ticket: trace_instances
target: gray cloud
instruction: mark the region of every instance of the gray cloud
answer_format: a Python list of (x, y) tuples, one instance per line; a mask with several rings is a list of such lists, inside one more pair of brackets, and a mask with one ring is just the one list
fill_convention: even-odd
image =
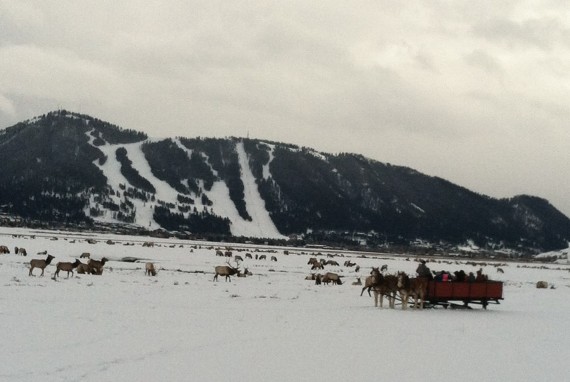
[(1, 128), (60, 107), (89, 114), (155, 136), (250, 136), (299, 144), (330, 152), (357, 152), (381, 161), (406, 165), (499, 198), (525, 192), (545, 197), (570, 216), (570, 201), (566, 196), (570, 137), (567, 131), (569, 84), (568, 20), (564, 4), (548, 1), (527, 5), (515, 1), (499, 2), (358, 2), (254, 1), (245, 3), (176, 1), (74, 1), (41, 0), (24, 2), (0, 0), (0, 124)]

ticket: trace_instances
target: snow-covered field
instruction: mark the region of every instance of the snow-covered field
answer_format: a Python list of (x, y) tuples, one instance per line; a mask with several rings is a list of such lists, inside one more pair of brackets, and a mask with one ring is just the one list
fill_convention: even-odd
[[(345, 275), (344, 284), (339, 286), (320, 286), (304, 279), (309, 273), (308, 258), (315, 254), (306, 249), (290, 249), (287, 256), (282, 249), (250, 247), (240, 253), (235, 245), (233, 254), (267, 254), (268, 260), (247, 260), (243, 265), (253, 273), (252, 277), (213, 282), (213, 267), (224, 264), (226, 259), (215, 255), (215, 248), (225, 249), (226, 245), (159, 239), (79, 233), (66, 233), (0, 228), (0, 244), (10, 248), (11, 254), (0, 255), (0, 325), (2, 348), (0, 355), (0, 381), (438, 381), (568, 381), (568, 350), (570, 346), (570, 266), (514, 263), (501, 265), (502, 275), (491, 263), (483, 267), (490, 277), (505, 282), (504, 301), (485, 310), (475, 306), (474, 310), (430, 309), (419, 311), (373, 307), (373, 298), (360, 295), (361, 287), (351, 285), (357, 276), (366, 277), (371, 267), (387, 264), (389, 273), (399, 270), (413, 273), (417, 265), (412, 257), (333, 252), (341, 266), (326, 269)], [(57, 261), (72, 261), (84, 252), (90, 252), (93, 259), (109, 258), (102, 276), (78, 275), (68, 279), (63, 271), (55, 282), (52, 278)], [(44, 277), (28, 277), (29, 261), (45, 250), (57, 258), (46, 269)], [(480, 267), (454, 261), (427, 264), (433, 269), (474, 271)], [(160, 269), (156, 277), (144, 276), (145, 261), (153, 261)], [(348, 259), (361, 265), (360, 274), (342, 265)], [(548, 281), (555, 289), (535, 289), (538, 280)], [(23, 247), (29, 252), (27, 258), (14, 254), (14, 246)], [(131, 263), (119, 261), (126, 256), (138, 257), (141, 262)], [(154, 248), (143, 247), (142, 242), (153, 240)], [(277, 262), (270, 261), (269, 256), (277, 256)]]

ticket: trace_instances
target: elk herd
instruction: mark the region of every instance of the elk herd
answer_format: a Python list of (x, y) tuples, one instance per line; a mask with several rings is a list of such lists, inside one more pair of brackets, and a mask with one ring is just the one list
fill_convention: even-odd
[[(347, 269), (342, 269), (338, 261), (331, 258), (337, 256), (345, 257), (341, 254), (328, 254), (324, 256), (318, 251), (306, 253), (302, 252), (296, 254), (310, 256), (306, 264), (310, 267), (311, 273), (304, 279), (314, 281), (316, 285), (344, 285), (343, 279), (345, 275), (330, 271), (324, 272), (325, 267), (339, 269), (340, 273), (347, 272), (356, 276), (356, 280), (351, 285), (361, 288), (360, 296), (367, 292), (370, 297), (374, 296), (374, 306), (382, 308), (385, 296), (390, 308), (394, 308), (398, 296), (403, 310), (411, 306), (423, 310), (428, 280), (422, 277), (411, 277), (403, 272), (389, 274), (387, 264), (372, 268), (370, 275), (360, 277), (360, 266), (350, 259), (344, 261), (343, 266)], [(278, 262), (278, 256), (255, 253), (260, 249), (249, 250), (245, 249), (207, 247), (218, 257), (222, 257), (226, 260), (224, 265), (215, 265), (213, 271), (213, 282), (219, 281), (219, 276), (223, 277), (225, 282), (231, 282), (232, 275), (239, 278), (253, 275), (247, 267), (240, 270), (240, 266), (256, 261)], [(109, 261), (105, 256), (97, 260), (92, 258), (91, 253), (83, 252), (73, 262), (61, 261), (55, 263), (55, 271), (52, 278), (56, 280), (62, 271), (66, 273), (66, 278), (72, 277), (76, 274), (102, 275), (105, 265)], [(29, 260), (29, 276), (33, 276), (36, 268), (42, 272), (38, 276), (43, 276), (47, 267), (54, 262), (55, 257), (45, 251), (41, 251), (36, 254), (44, 257)], [(158, 272), (154, 263), (147, 261), (144, 265), (144, 276), (156, 276)], [(21, 256), (27, 256), (27, 250), (21, 247), (15, 247), (13, 252)], [(0, 254), (9, 254), (10, 250), (6, 245), (0, 245)], [(153, 250), (155, 246), (154, 242), (143, 242), (142, 246)], [(283, 255), (287, 256), (291, 253), (287, 250), (283, 250)], [(269, 249), (263, 252), (276, 253), (278, 251)], [(497, 272), (502, 273), (503, 269), (497, 267)], [(244, 253), (234, 254), (235, 250)], [(313, 271), (324, 271), (321, 273), (313, 273)], [(230, 260), (234, 261), (235, 265), (230, 264)], [(410, 299), (414, 302), (410, 306)], [(262, 265), (252, 265), (257, 267)]]

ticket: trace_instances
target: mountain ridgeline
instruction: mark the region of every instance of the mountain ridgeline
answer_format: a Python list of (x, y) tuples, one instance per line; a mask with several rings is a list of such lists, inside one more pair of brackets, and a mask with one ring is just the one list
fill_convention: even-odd
[[(506, 199), (497, 199), (478, 194), (440, 178), (428, 176), (409, 168), (387, 164), (349, 153), (332, 155), (293, 145), (251, 139), (177, 138), (159, 140), (149, 139), (144, 133), (124, 129), (89, 116), (57, 110), (0, 131), (0, 213), (18, 220), (23, 224), (67, 225), (73, 227), (89, 227), (95, 224), (110, 224), (146, 230), (161, 229), (206, 237), (249, 236), (238, 227), (257, 226), (256, 237), (295, 236), (314, 242), (354, 243), (365, 239), (368, 246), (399, 245), (421, 242), (457, 244), (471, 242), (486, 249), (509, 248), (537, 251), (565, 248), (570, 240), (570, 220), (544, 199), (524, 195)], [(260, 215), (267, 216), (271, 224), (259, 223)]]

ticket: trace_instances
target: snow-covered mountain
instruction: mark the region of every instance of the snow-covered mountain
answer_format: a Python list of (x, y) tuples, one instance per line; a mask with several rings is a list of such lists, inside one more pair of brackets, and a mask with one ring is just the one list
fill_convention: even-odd
[(144, 133), (124, 129), (89, 116), (58, 110), (0, 131), (0, 214), (21, 220), (22, 225), (54, 223), (88, 227), (96, 223), (150, 231), (159, 229), (201, 235), (278, 239), (295, 236), (315, 242), (359, 243), (371, 246), (421, 244), (427, 252), (435, 243), (472, 243), (471, 247), (486, 249), (522, 248), (536, 252), (566, 247), (570, 237), (570, 220), (543, 199), (525, 195), (500, 200), (478, 194), (439, 178), (427, 176), (409, 168), (385, 164), (354, 154), (333, 155), (282, 143), (233, 138), (224, 139), (179, 137), (159, 140), (148, 138)]

